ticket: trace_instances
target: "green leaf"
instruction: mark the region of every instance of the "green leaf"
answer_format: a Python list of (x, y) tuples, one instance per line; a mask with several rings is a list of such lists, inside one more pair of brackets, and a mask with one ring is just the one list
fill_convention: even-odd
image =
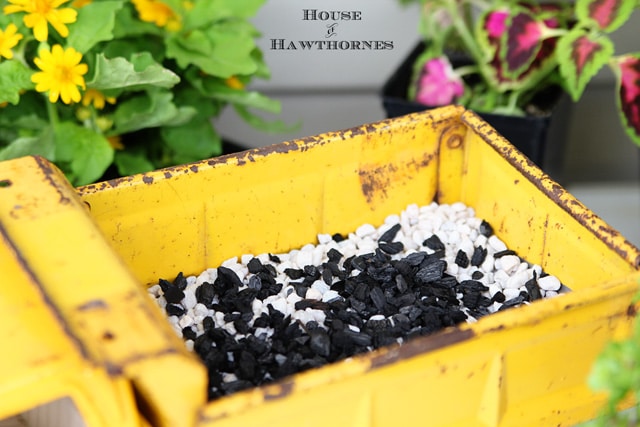
[[(8, 105), (0, 110), (0, 125), (9, 126), (17, 131), (30, 130), (35, 130), (39, 131), (45, 128), (49, 125), (48, 117), (46, 107), (47, 100), (40, 94), (33, 91), (28, 91), (21, 96), (18, 105)], [(4, 75), (0, 74), (0, 81)]]
[(72, 24), (69, 35), (67, 39), (67, 45), (73, 47), (83, 54), (89, 51), (93, 46), (102, 41), (110, 40), (114, 37), (113, 32), (115, 21), (115, 17), (118, 10), (122, 8), (123, 1), (113, 0), (104, 0), (99, 2), (94, 1), (78, 9), (78, 14), (76, 22)]
[(191, 121), (194, 117), (198, 116), (198, 110), (191, 106), (177, 106), (177, 110), (175, 116), (170, 120), (166, 120), (163, 124), (163, 126), (181, 126)]
[(183, 113), (172, 102), (173, 95), (167, 91), (146, 92), (119, 104), (113, 116), (115, 129), (120, 134), (128, 133), (137, 130), (162, 126), (173, 121)]
[(209, 76), (203, 76), (193, 72), (187, 74), (187, 78), (191, 84), (199, 90), (205, 96), (222, 101), (259, 109), (276, 114), (281, 112), (281, 103), (258, 92), (231, 88), (224, 83), (221, 79)]
[(610, 39), (605, 36), (596, 37), (579, 28), (577, 28), (564, 35), (558, 39), (556, 57), (558, 59), (560, 72), (566, 81), (566, 87), (573, 100), (576, 101), (580, 98), (586, 86), (593, 76), (607, 63), (614, 53), (614, 46)]
[(508, 17), (506, 26), (507, 28), (500, 39), (501, 46), (500, 53), (500, 58), (503, 72), (506, 77), (516, 79), (528, 69), (538, 55), (542, 46), (544, 24), (532, 14), (525, 11), (521, 11)]
[(299, 129), (302, 124), (299, 122), (293, 125), (288, 125), (280, 120), (270, 121), (263, 119), (263, 118), (252, 113), (245, 107), (240, 105), (233, 105), (234, 109), (239, 116), (254, 128), (261, 131), (277, 133), (282, 132), (290, 132)]
[(100, 50), (106, 58), (115, 58), (119, 57), (126, 58), (131, 58), (143, 52), (148, 52), (156, 62), (160, 64), (164, 59), (164, 43), (162, 39), (152, 35), (144, 35), (135, 37), (116, 39), (105, 44)]
[(194, 7), (186, 15), (184, 24), (185, 30), (190, 30), (209, 24), (207, 23), (233, 18), (248, 18), (253, 17), (266, 0), (208, 0), (194, 2)]
[(152, 171), (155, 169), (154, 165), (146, 157), (144, 153), (139, 151), (116, 151), (114, 157), (114, 162), (120, 175), (125, 176)]
[(0, 161), (33, 155), (38, 155), (46, 158), (52, 161), (55, 160), (55, 146), (52, 132), (41, 132), (38, 136), (28, 137), (22, 137), (15, 140), (5, 147), (0, 150)]
[(208, 74), (219, 77), (226, 78), (236, 75), (246, 75), (254, 73), (259, 69), (253, 58), (252, 53), (256, 46), (254, 40), (254, 31), (252, 26), (246, 22), (232, 21), (225, 21), (201, 30), (197, 30), (184, 34), (178, 34), (167, 39), (167, 57), (175, 59), (180, 67), (186, 68), (190, 65), (195, 65)]
[(113, 160), (113, 149), (105, 137), (89, 129), (70, 122), (65, 122), (58, 125), (55, 130), (55, 139), (56, 143), (55, 152), (56, 162), (65, 172), (74, 186), (91, 183), (100, 178)]
[(618, 57), (611, 64), (616, 77), (616, 100), (620, 118), (623, 126), (626, 132), (633, 142), (640, 146), (640, 53), (635, 53)]
[(624, 24), (630, 17), (634, 10), (636, 4), (636, 0), (577, 0), (575, 5), (576, 15), (580, 22), (589, 22), (594, 24), (601, 30), (610, 33), (614, 31)]
[(34, 85), (31, 80), (32, 71), (19, 61), (15, 60), (10, 61), (4, 61), (0, 63), (0, 103), (4, 102), (8, 102), (15, 105), (20, 101), (20, 93), (23, 91), (32, 89)]
[(253, 50), (251, 55), (254, 61), (257, 66), (257, 68), (253, 76), (258, 78), (267, 79), (271, 78), (271, 72), (263, 57), (263, 51), (257, 47)]
[(220, 155), (222, 151), (222, 147), (220, 137), (215, 131), (210, 121), (198, 119), (192, 121), (186, 125), (174, 127), (163, 127), (161, 130), (161, 135), (167, 146), (174, 152), (173, 157), (173, 163), (180, 164), (196, 161)]
[(102, 54), (97, 55), (96, 62), (96, 69), (95, 74), (92, 80), (87, 82), (87, 87), (104, 91), (114, 89), (139, 90), (151, 87), (171, 88), (180, 81), (180, 77), (170, 70), (163, 67), (159, 64), (155, 62), (149, 53), (144, 52), (132, 57), (129, 61), (121, 57), (109, 59)]

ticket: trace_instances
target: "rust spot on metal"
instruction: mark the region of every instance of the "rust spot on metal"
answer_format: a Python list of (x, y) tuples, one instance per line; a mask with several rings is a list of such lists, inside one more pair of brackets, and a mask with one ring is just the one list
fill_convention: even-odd
[(143, 175), (142, 177), (142, 181), (146, 184), (151, 184), (155, 181), (154, 180), (153, 176)]
[(262, 389), (263, 395), (266, 401), (284, 398), (293, 392), (294, 386), (294, 380), (286, 380), (271, 385), (265, 386)]
[(108, 305), (104, 300), (100, 299), (94, 299), (96, 300), (91, 300), (77, 307), (78, 312), (79, 311), (85, 311), (97, 309), (107, 309)]
[(112, 363), (108, 361), (106, 361), (104, 365), (109, 376), (116, 377), (122, 376), (124, 373), (123, 366), (119, 364)]
[(443, 142), (450, 149), (460, 149), (463, 145), (465, 133), (466, 128), (457, 122), (445, 127), (440, 133), (438, 137), (438, 146), (443, 146)]
[(112, 366), (121, 372), (123, 371), (123, 368), (127, 366), (143, 360), (147, 360), (159, 359), (164, 356), (168, 355), (179, 354), (178, 350), (174, 348), (165, 348), (158, 351), (151, 353), (139, 353), (133, 354), (128, 357), (124, 359), (120, 360), (118, 364), (112, 364)]
[(389, 164), (369, 169), (364, 168), (358, 171), (362, 192), (368, 203), (372, 203), (377, 194), (383, 198), (387, 198), (387, 189), (391, 181), (390, 175), (391, 175), (398, 170), (393, 164)]
[[(358, 171), (359, 178), (362, 192), (369, 204), (373, 203), (374, 199), (378, 197), (383, 199), (387, 197), (387, 191), (390, 185), (407, 179), (414, 175), (412, 172), (417, 172), (421, 169), (426, 167), (432, 162), (435, 157), (435, 153), (423, 153), (422, 157), (416, 159), (412, 159), (401, 166), (391, 163), (380, 165), (362, 165)], [(406, 176), (402, 175), (404, 170), (412, 171)]]
[(53, 177), (57, 173), (53, 166), (49, 161), (44, 158), (40, 156), (33, 156), (34, 159), (43, 173), (45, 178), (51, 185), (60, 196), (59, 202), (62, 204), (67, 204), (71, 203), (71, 199), (65, 195), (65, 191), (61, 188)]
[(371, 359), (371, 369), (379, 368), (422, 354), (440, 349), (448, 346), (466, 341), (474, 337), (475, 333), (469, 329), (462, 330), (455, 327), (454, 329), (429, 336), (421, 337), (409, 341), (401, 345), (393, 346), (386, 351), (379, 355), (375, 356)]
[(506, 329), (506, 326), (503, 324), (501, 324), (497, 326), (489, 329), (488, 328), (487, 332), (497, 332)]

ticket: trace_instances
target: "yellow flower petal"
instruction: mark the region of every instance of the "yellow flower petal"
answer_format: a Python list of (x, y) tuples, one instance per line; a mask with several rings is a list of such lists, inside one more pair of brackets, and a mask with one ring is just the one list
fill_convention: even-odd
[(9, 59), (13, 59), (13, 52), (11, 49), (17, 45), (19, 41), (23, 38), (22, 34), (17, 33), (17, 28), (14, 23), (10, 23), (3, 32), (0, 28), (0, 56)]
[(60, 98), (64, 104), (69, 104), (75, 102), (80, 102), (81, 98), (79, 87), (85, 89), (85, 83), (83, 75), (88, 72), (88, 66), (80, 62), (82, 58), (81, 54), (72, 48), (63, 49), (60, 45), (54, 45), (51, 50), (43, 49), (39, 52), (39, 56), (34, 59), (34, 63), (42, 71), (34, 73), (31, 79), (36, 85), (36, 91), (41, 92), (49, 92), (49, 101), (56, 102)]
[(160, 27), (168, 26), (170, 30), (177, 30), (180, 26), (180, 18), (169, 6), (158, 0), (132, 0), (141, 20), (146, 22), (150, 22)]
[(112, 136), (107, 138), (108, 141), (112, 148), (116, 150), (123, 150), (125, 147), (121, 140), (119, 136)]
[(77, 18), (77, 11), (73, 9), (69, 8), (58, 9), (58, 7), (70, 0), (8, 0), (10, 4), (5, 6), (3, 10), (5, 14), (24, 12), (23, 21), (27, 27), (33, 29), (35, 38), (39, 41), (46, 41), (48, 37), (48, 24), (51, 24), (54, 29), (63, 37), (68, 37), (68, 29), (65, 24), (74, 23)]

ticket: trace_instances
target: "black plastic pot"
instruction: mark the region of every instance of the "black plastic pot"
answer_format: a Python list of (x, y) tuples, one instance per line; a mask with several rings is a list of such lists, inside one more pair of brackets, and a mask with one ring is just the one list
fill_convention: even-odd
[[(532, 161), (557, 181), (563, 181), (563, 165), (566, 135), (568, 131), (567, 121), (570, 111), (570, 101), (559, 88), (542, 94), (535, 101), (540, 108), (553, 112), (547, 115), (518, 117), (489, 113), (477, 113)], [(412, 74), (413, 64), (424, 49), (424, 44), (419, 43), (385, 83), (382, 90), (383, 107), (388, 118), (396, 117), (433, 108), (407, 99), (407, 94)]]

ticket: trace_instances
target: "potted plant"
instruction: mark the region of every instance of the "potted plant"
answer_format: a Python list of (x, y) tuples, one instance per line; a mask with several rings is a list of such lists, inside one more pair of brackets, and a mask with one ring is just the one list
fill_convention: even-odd
[(632, 140), (640, 146), (640, 52), (616, 54), (610, 34), (626, 22), (640, 3), (636, 0), (577, 0), (573, 2), (540, 3), (536, 0), (526, 1), (505, 0), (497, 2), (486, 0), (399, 0), (402, 4), (419, 3), (421, 10), (420, 31), (422, 42), (383, 88), (383, 101), (388, 117), (453, 103), (461, 104), (477, 112), (540, 166), (544, 156), (544, 142), (551, 111), (564, 92), (574, 101), (579, 100), (588, 83), (604, 65), (610, 66), (617, 78), (616, 98), (622, 124)]
[(222, 143), (211, 122), (228, 103), (250, 124), (264, 130), (282, 129), (280, 121), (269, 122), (253, 114), (251, 108), (278, 114), (281, 104), (257, 92), (247, 90), (246, 86), (254, 77), (267, 78), (270, 74), (254, 41), (259, 34), (249, 20), (261, 6), (265, 0), (223, 0), (212, 2), (201, 0), (39, 0), (0, 0), (0, 160), (35, 154), (44, 156), (62, 169), (73, 184), (80, 185), (100, 179), (109, 167), (117, 169), (116, 175), (122, 176), (211, 157), (222, 153)]
[[(594, 427), (617, 426), (624, 427), (640, 425), (640, 404), (638, 399), (640, 395), (640, 318), (636, 316), (632, 323), (632, 331), (629, 337), (621, 340), (613, 340), (606, 344), (592, 366), (588, 379), (588, 384), (592, 390), (607, 393), (606, 404), (601, 408), (597, 418), (589, 422), (579, 425), (583, 427)], [(627, 399), (633, 399), (634, 405), (626, 411), (619, 411), (620, 404)], [(632, 301), (635, 307), (640, 300), (640, 294), (637, 294)]]

